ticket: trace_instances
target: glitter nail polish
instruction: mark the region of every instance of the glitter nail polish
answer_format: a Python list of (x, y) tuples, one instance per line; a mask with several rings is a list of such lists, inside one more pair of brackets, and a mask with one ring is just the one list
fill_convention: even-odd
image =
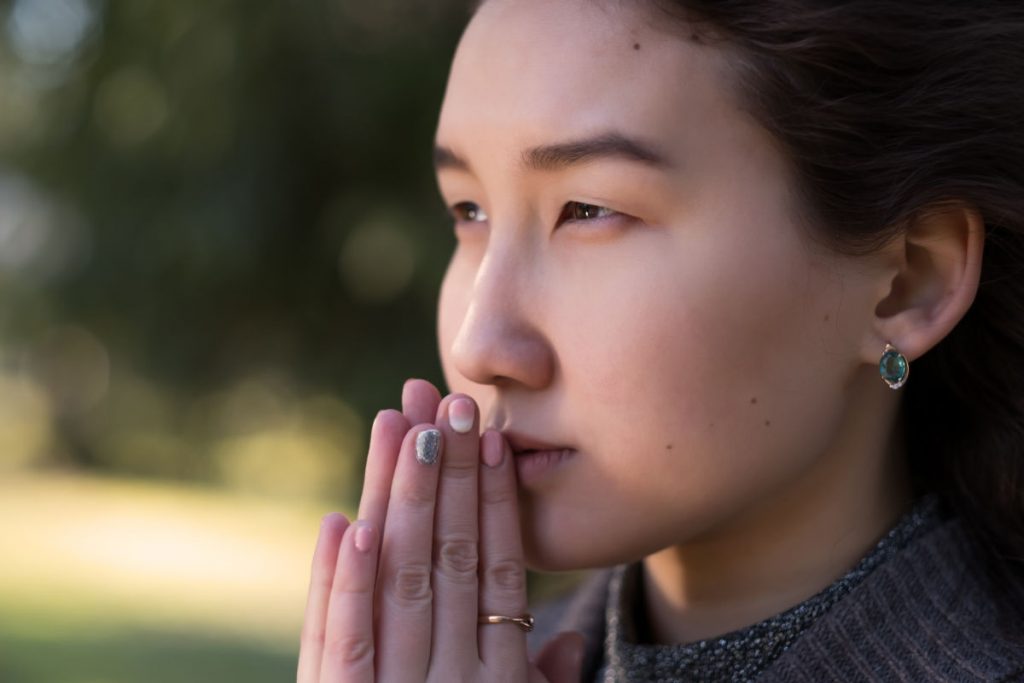
[(416, 455), (417, 459), (421, 464), (430, 465), (434, 464), (437, 460), (440, 452), (440, 431), (436, 429), (426, 429), (417, 434), (416, 441)]

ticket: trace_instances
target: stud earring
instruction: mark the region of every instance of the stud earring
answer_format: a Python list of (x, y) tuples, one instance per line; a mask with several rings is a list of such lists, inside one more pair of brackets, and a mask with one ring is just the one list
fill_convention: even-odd
[(903, 386), (906, 382), (909, 375), (909, 363), (905, 356), (896, 349), (893, 345), (886, 343), (879, 365), (881, 377), (891, 389), (896, 390)]

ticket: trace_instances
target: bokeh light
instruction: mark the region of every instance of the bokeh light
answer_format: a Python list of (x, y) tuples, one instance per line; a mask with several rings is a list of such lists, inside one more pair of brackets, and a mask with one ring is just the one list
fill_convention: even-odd
[(96, 14), (92, 5), (88, 0), (14, 0), (6, 25), (6, 30), (11, 46), (20, 59), (31, 64), (49, 64), (72, 61), (77, 55), (86, 39), (96, 26)]
[(158, 79), (142, 66), (125, 66), (106, 77), (99, 85), (95, 96), (94, 119), (97, 126), (106, 138), (116, 146), (126, 148), (143, 143), (159, 131), (169, 117), (169, 102), (163, 87)]
[(374, 213), (352, 228), (342, 248), (339, 258), (339, 272), (350, 294), (359, 301), (370, 304), (385, 303), (397, 298), (411, 282), (416, 265), (416, 247), (409, 234), (413, 228), (396, 213)]
[(0, 171), (0, 243), (0, 272), (21, 279), (40, 282), (65, 275), (68, 271), (81, 267), (89, 256), (91, 247), (89, 234), (83, 218), (69, 206), (46, 194), (25, 176)]

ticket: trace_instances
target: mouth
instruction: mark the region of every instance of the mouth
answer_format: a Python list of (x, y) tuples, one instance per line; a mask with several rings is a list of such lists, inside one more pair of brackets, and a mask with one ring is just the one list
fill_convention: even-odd
[(547, 441), (519, 432), (507, 431), (503, 433), (514, 455), (519, 485), (528, 489), (542, 486), (543, 482), (564, 466), (576, 452), (574, 447), (561, 444), (555, 441)]
[(506, 439), (513, 453), (517, 457), (541, 453), (558, 454), (575, 450), (572, 446), (545, 440), (521, 432), (509, 431), (503, 431), (503, 435)]
[(570, 448), (556, 448), (552, 449), (526, 449), (518, 451), (513, 451), (513, 455), (518, 458), (521, 457), (534, 456), (559, 457), (570, 453), (574, 450)]

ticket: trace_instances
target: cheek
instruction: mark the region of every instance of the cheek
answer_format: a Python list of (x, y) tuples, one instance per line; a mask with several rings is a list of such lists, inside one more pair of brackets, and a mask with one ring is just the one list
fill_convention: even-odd
[(754, 418), (782, 409), (772, 395), (784, 390), (807, 366), (795, 370), (791, 359), (805, 340), (807, 309), (816, 305), (807, 299), (808, 282), (809, 266), (784, 246), (735, 249), (720, 234), (717, 243), (679, 240), (653, 245), (647, 256), (628, 260), (643, 266), (628, 269), (601, 267), (601, 278), (587, 278), (586, 286), (568, 297), (564, 317), (574, 320), (560, 334), (568, 343), (563, 351), (568, 383), (584, 387), (594, 406), (632, 418), (631, 431), (671, 433), (670, 424), (685, 425), (687, 434), (722, 426), (750, 428), (759, 424)]
[[(560, 353), (583, 448), (598, 462), (579, 489), (608, 491), (608, 509), (632, 509), (644, 520), (645, 531), (623, 527), (622, 517), (611, 516), (601, 528), (628, 536), (636, 553), (649, 552), (675, 541), (680, 533), (696, 533), (762, 491), (795, 476), (827, 442), (840, 411), (839, 392), (829, 388), (840, 376), (827, 366), (830, 326), (820, 326), (819, 311), (832, 310), (837, 293), (827, 276), (795, 245), (782, 238), (758, 248), (729, 243), (720, 230), (714, 242), (663, 245), (630, 262), (644, 265), (628, 269), (602, 264), (600, 278), (586, 278), (586, 286), (564, 283), (566, 296), (556, 338), (566, 341)], [(809, 426), (807, 415), (819, 417)]]

